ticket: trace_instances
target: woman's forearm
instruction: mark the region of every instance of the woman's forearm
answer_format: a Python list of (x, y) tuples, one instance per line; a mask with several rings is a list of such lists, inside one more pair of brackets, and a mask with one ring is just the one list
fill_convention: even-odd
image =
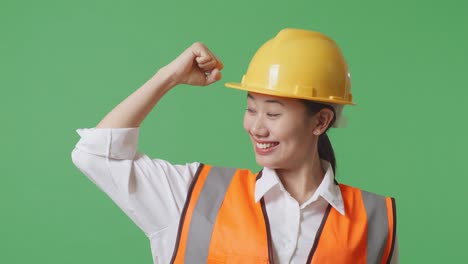
[(205, 86), (215, 82), (222, 78), (220, 71), (223, 67), (222, 63), (204, 44), (196, 42), (192, 45), (169, 64), (159, 70), (156, 74), (137, 90), (120, 103), (110, 112), (104, 117), (96, 127), (99, 128), (118, 128), (139, 127), (143, 121), (157, 103), (170, 89), (179, 84), (185, 84), (199, 86)]
[(171, 78), (170, 74), (162, 68), (138, 89), (120, 103), (102, 119), (96, 127), (99, 128), (118, 128), (139, 127), (143, 121), (162, 97), (172, 88), (176, 85), (174, 81)]

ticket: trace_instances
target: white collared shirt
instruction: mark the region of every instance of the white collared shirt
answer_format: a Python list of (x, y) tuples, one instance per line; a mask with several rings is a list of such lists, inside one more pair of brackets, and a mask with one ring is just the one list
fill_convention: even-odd
[[(81, 137), (72, 153), (73, 162), (81, 171), (103, 191), (124, 211), (147, 236), (150, 240), (154, 263), (170, 263), (177, 235), (180, 215), (183, 209), (188, 189), (200, 163), (196, 162), (179, 165), (174, 165), (164, 160), (150, 158), (146, 155), (137, 151), (139, 128), (122, 128), (112, 129), (93, 128), (76, 130)], [(267, 213), (269, 218), (276, 263), (285, 263), (304, 264), (307, 259), (326, 208), (329, 204), (342, 214), (345, 214), (340, 188), (334, 182), (334, 176), (330, 164), (322, 160), (322, 165), (326, 173), (321, 183), (313, 195), (301, 205), (286, 191), (274, 170), (264, 167), (262, 177), (257, 181), (255, 189), (255, 198), (257, 202), (264, 196)], [(391, 263), (398, 263), (398, 246), (396, 245)]]
[(255, 196), (255, 200), (258, 201), (264, 196), (267, 213), (269, 217), (272, 238), (275, 255), (275, 263), (306, 263), (309, 254), (315, 239), (317, 231), (321, 223), (328, 204), (335, 208), (341, 214), (345, 214), (343, 202), (340, 189), (334, 182), (333, 170), (328, 162), (322, 160), (322, 165), (326, 173), (321, 183), (312, 196), (307, 201), (300, 205), (285, 189), (274, 170), (264, 167), (262, 177), (256, 182)]

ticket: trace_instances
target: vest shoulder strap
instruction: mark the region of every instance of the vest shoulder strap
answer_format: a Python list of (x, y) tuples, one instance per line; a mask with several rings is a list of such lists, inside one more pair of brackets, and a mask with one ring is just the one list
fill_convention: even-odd
[(181, 215), (177, 239), (171, 263), (185, 263), (187, 259), (192, 263), (206, 263), (207, 261), (211, 235), (213, 231), (215, 222), (229, 186), (232, 180), (236, 174), (245, 174), (246, 170), (240, 170), (233, 168), (220, 167), (201, 164), (197, 172), (189, 189), (184, 208)]

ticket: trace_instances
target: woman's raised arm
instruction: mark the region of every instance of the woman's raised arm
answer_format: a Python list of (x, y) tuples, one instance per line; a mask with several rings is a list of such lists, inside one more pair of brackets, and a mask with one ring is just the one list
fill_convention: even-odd
[(119, 104), (110, 112), (104, 117), (96, 127), (99, 128), (120, 128), (139, 127), (143, 121), (160, 99), (171, 89), (179, 84), (186, 84), (200, 86), (205, 86), (213, 83), (221, 79), (221, 75), (220, 71), (223, 67), (222, 62), (202, 43), (196, 42), (188, 48), (173, 61), (169, 64), (162, 68), (144, 84)]

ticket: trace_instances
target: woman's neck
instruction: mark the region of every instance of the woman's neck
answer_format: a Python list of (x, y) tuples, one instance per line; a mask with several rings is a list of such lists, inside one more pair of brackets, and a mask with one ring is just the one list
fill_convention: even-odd
[(300, 205), (307, 201), (315, 192), (318, 187), (322, 181), (324, 174), (320, 159), (319, 159), (317, 154), (315, 159), (311, 162), (306, 163), (302, 166), (294, 169), (276, 169), (276, 172), (283, 185), (292, 197), (297, 200)]

